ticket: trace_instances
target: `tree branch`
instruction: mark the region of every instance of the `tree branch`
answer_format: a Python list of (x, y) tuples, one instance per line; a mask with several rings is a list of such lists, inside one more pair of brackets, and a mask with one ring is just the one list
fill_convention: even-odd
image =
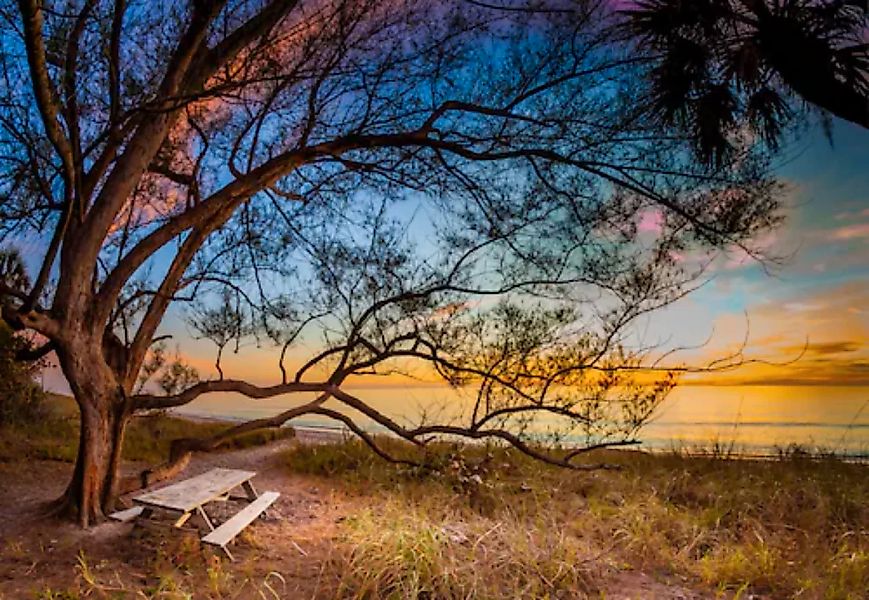
[(261, 399), (294, 392), (327, 392), (332, 393), (335, 387), (328, 383), (308, 383), (290, 382), (283, 384), (263, 387), (239, 380), (225, 379), (223, 380), (202, 382), (194, 385), (178, 394), (167, 396), (162, 396), (147, 394), (142, 394), (131, 396), (134, 409), (165, 409), (185, 405), (203, 394), (221, 392), (235, 392), (251, 398)]
[(145, 470), (135, 477), (125, 478), (120, 487), (122, 494), (148, 487), (158, 482), (175, 476), (185, 468), (194, 452), (206, 452), (215, 450), (228, 441), (242, 434), (261, 429), (278, 427), (290, 419), (309, 413), (319, 407), (329, 397), (329, 393), (325, 392), (312, 401), (301, 406), (292, 408), (272, 417), (250, 421), (230, 428), (207, 439), (191, 439), (187, 438), (174, 440), (171, 446), (169, 459), (164, 463), (154, 468)]
[(18, 0), (24, 26), (24, 41), (37, 105), (48, 137), (62, 163), (65, 184), (70, 195), (74, 187), (75, 177), (72, 147), (58, 119), (60, 112), (60, 105), (57, 93), (52, 83), (48, 72), (43, 34), (43, 12), (38, 0)]
[[(71, 297), (69, 301), (86, 302), (88, 297), (73, 288), (76, 284), (89, 279), (95, 268), (96, 260), (106, 236), (119, 210), (127, 200), (158, 151), (181, 111), (175, 110), (154, 115), (142, 121), (108, 176), (81, 229), (83, 233), (75, 242), (64, 247), (65, 258), (58, 289), (60, 293)], [(188, 25), (168, 62), (167, 68), (159, 86), (156, 103), (165, 102), (177, 93), (185, 83), (191, 65), (206, 38), (209, 27), (224, 4), (223, 0), (194, 2)], [(104, 323), (108, 314), (104, 306), (98, 306), (99, 314), (98, 323)]]
[(224, 224), (233, 211), (225, 209), (220, 213), (215, 215), (208, 221), (194, 228), (189, 234), (176, 254), (157, 292), (153, 297), (140, 323), (130, 347), (125, 380), (126, 389), (132, 389), (151, 340), (177, 290), (180, 281), (205, 239), (214, 231)]
[(16, 360), (28, 362), (37, 361), (51, 353), (55, 349), (55, 345), (53, 341), (49, 341), (38, 347), (34, 348), (23, 348), (17, 351), (15, 355)]

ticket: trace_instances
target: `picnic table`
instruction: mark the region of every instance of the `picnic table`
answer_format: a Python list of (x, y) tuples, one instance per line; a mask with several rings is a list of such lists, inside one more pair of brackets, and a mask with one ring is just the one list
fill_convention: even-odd
[[(268, 508), (280, 495), (276, 492), (266, 492), (259, 496), (251, 482), (256, 472), (222, 468), (215, 468), (205, 473), (132, 498), (135, 507), (109, 515), (116, 520), (127, 521), (137, 518), (150, 518), (156, 508), (177, 515), (173, 526), (180, 528), (194, 515), (198, 515), (208, 530), (201, 542), (220, 547), (232, 561), (232, 556), (226, 546), (247, 526)], [(237, 500), (245, 503), (244, 508), (216, 528), (205, 510), (206, 505), (217, 500)], [(232, 491), (240, 488), (244, 495), (232, 495)]]

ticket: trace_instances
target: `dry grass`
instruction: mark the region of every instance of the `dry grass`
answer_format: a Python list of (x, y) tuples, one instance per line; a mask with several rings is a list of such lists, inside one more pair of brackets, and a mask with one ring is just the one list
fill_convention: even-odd
[[(282, 552), (269, 541), (246, 540), (242, 563), (226, 563), (204, 554), (200, 548), (161, 542), (148, 546), (144, 560), (113, 557), (105, 563), (82, 556), (68, 590), (42, 589), (42, 598), (112, 597), (115, 592), (145, 598), (281, 598), (293, 585), (316, 586), (315, 598), (600, 598), (620, 588), (624, 576), (642, 572), (677, 593), (695, 591), (706, 597), (749, 598), (861, 599), (869, 597), (869, 479), (866, 466), (791, 451), (775, 461), (727, 460), (727, 454), (691, 458), (677, 452), (656, 455), (614, 450), (587, 458), (621, 465), (618, 471), (572, 472), (546, 467), (512, 451), (476, 446), (433, 445), (425, 459), (430, 468), (397, 467), (384, 462), (355, 440), (321, 445), (296, 445), (283, 456), (289, 476), (349, 499), (327, 538), (308, 541), (303, 559), (297, 551)], [(156, 416), (138, 420), (128, 433), (126, 457), (140, 460), (158, 457), (174, 436), (209, 433), (223, 425)], [(25, 456), (72, 456), (62, 437), (63, 426), (75, 433), (75, 421), (59, 412), (50, 420), (15, 436), (0, 435), (0, 451)], [(304, 562), (319, 574), (315, 581), (283, 581)], [(408, 445), (381, 439), (395, 455), (412, 452)], [(1, 555), (11, 560), (25, 551), (9, 543)], [(277, 536), (293, 536), (294, 526), (281, 524)], [(146, 579), (130, 580), (130, 572), (142, 573)]]
[[(29, 458), (74, 462), (77, 452), (79, 425), (77, 410), (71, 398), (59, 395), (51, 395), (47, 404), (47, 417), (36, 422), (0, 428), (0, 460), (8, 460)], [(173, 440), (185, 437), (210, 437), (228, 428), (227, 423), (193, 421), (160, 413), (135, 417), (128, 426), (124, 441), (123, 456), (125, 460), (145, 462), (154, 464), (168, 459), (170, 445)], [(293, 436), (295, 432), (290, 428), (279, 428), (247, 433), (232, 440), (224, 446), (228, 449), (240, 449), (259, 445)]]
[(334, 566), (344, 574), (337, 595), (363, 598), (536, 598), (577, 597), (598, 591), (595, 584), (602, 569), (591, 558), (594, 554), (587, 541), (560, 530), (557, 523), (541, 516), (534, 529), (519, 527), (505, 514), (503, 519), (475, 518), (440, 505), (418, 505), (410, 507), (396, 499), (389, 499), (376, 508), (363, 511), (345, 523), (347, 549), (337, 555)]
[(551, 598), (596, 595), (608, 572), (629, 567), (716, 593), (747, 597), (748, 593), (776, 597), (859, 599), (869, 597), (869, 479), (866, 467), (834, 460), (743, 461), (610, 451), (604, 458), (623, 467), (617, 471), (574, 473), (543, 466), (503, 449), (467, 448), (461, 452), (443, 445), (433, 459), (445, 468), (437, 476), (391, 466), (371, 455), (360, 443), (352, 442), (327, 446), (294, 448), (286, 457), (292, 471), (338, 478), (362, 496), (368, 508), (344, 524), (347, 546), (335, 557), (335, 568), (343, 571), (342, 595), (371, 598), (434, 597), (490, 598), (495, 597)]
[(94, 561), (83, 552), (79, 554), (75, 568), (75, 582), (62, 588), (48, 586), (34, 592), (31, 597), (41, 600), (83, 600), (87, 598), (104, 598), (108, 599), (137, 598), (144, 600), (193, 600), (197, 598), (229, 599), (246, 598), (257, 598), (263, 600), (280, 600), (284, 598), (285, 579), (278, 572), (271, 572), (264, 575), (252, 575), (240, 569), (233, 569), (213, 555), (203, 561), (202, 552), (185, 549), (185, 562), (178, 563), (178, 556), (171, 557), (177, 562), (173, 565), (161, 550), (156, 553), (150, 567), (154, 574), (146, 585), (131, 584), (125, 574), (113, 569), (106, 561)]

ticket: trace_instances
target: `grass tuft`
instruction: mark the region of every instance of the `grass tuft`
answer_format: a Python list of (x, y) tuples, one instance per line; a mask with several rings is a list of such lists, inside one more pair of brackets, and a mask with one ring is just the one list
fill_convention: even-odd
[(383, 505), (376, 511), (364, 511), (346, 523), (346, 549), (336, 560), (336, 569), (343, 574), (337, 595), (341, 597), (370, 598), (549, 598), (585, 596), (594, 590), (592, 572), (594, 562), (589, 548), (581, 539), (558, 530), (554, 523), (529, 531), (521, 522), (497, 521), (447, 511), (435, 506), (417, 506), (411, 509), (397, 500)]

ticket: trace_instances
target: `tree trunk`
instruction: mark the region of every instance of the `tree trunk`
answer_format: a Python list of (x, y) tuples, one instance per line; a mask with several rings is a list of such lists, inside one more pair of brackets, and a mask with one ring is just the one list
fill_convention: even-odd
[(72, 478), (64, 494), (60, 499), (58, 508), (62, 514), (76, 519), (83, 528), (102, 520), (114, 507), (118, 495), (120, 457), (127, 416), (112, 410), (99, 410), (93, 407), (88, 407), (81, 411), (81, 421), (78, 452)]
[(101, 355), (100, 343), (78, 345), (79, 352), (57, 352), (60, 363), (78, 405), (80, 414), (80, 432), (77, 456), (72, 478), (63, 495), (58, 501), (57, 508), (59, 513), (77, 520), (83, 528), (102, 520), (106, 514), (114, 510), (119, 490), (119, 473), (124, 432), (130, 415), (130, 408), (113, 372)]

